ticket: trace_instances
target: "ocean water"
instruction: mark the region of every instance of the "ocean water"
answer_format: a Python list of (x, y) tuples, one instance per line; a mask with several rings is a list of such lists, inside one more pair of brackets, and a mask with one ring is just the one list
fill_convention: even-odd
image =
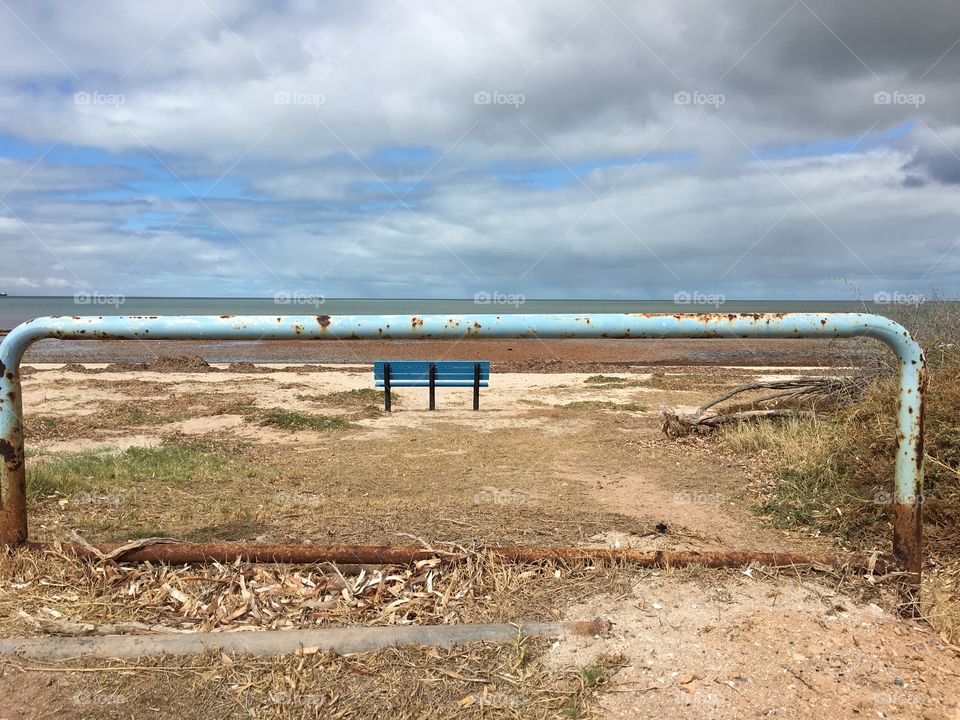
[(581, 300), (527, 299), (520, 296), (484, 296), (477, 299), (400, 299), (324, 298), (317, 296), (286, 296), (278, 298), (211, 298), (129, 297), (105, 295), (90, 295), (77, 299), (73, 296), (59, 297), (18, 296), (0, 297), (0, 329), (10, 329), (27, 320), (43, 316), (70, 315), (234, 315), (389, 314), (461, 314), (652, 312), (860, 312), (867, 311), (885, 315), (892, 306), (854, 301), (823, 300), (807, 301), (723, 300), (715, 296), (682, 298), (678, 300)]

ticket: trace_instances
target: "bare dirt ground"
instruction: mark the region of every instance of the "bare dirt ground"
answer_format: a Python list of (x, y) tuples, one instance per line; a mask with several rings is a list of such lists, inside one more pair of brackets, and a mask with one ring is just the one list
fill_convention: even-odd
[[(479, 559), (470, 568), (395, 570), (398, 605), (381, 598), (373, 569), (287, 568), (229, 566), (179, 569), (81, 563), (56, 554), (19, 553), (0, 567), (0, 631), (5, 636), (56, 633), (71, 624), (140, 623), (148, 630), (226, 631), (400, 622), (489, 622), (606, 617), (614, 623), (610, 637), (455, 650), (393, 650), (368, 656), (261, 659), (226, 657), (56, 664), (7, 659), (2, 666), (3, 717), (326, 717), (339, 716), (454, 717), (893, 717), (960, 718), (960, 651), (921, 623), (897, 618), (889, 581), (792, 569), (646, 571), (606, 567), (504, 567)], [(632, 367), (620, 372), (496, 372), (475, 414), (467, 390), (439, 390), (437, 412), (428, 412), (426, 389), (400, 389), (394, 414), (382, 413), (368, 365), (315, 368), (266, 366), (179, 373), (174, 362), (164, 371), (97, 371), (96, 366), (35, 366), (23, 383), (32, 489), (30, 513), (32, 539), (120, 542), (133, 537), (165, 536), (188, 541), (329, 542), (476, 546), (481, 543), (705, 549), (831, 551), (836, 541), (770, 528), (751, 509), (753, 490), (742, 465), (701, 443), (676, 444), (660, 436), (660, 404), (691, 408), (737, 384), (765, 375), (794, 375), (816, 369)], [(324, 418), (324, 425), (301, 427), (302, 418)]]

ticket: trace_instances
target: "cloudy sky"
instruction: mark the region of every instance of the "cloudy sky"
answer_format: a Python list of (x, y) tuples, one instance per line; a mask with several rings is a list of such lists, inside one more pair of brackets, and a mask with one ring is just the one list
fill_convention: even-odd
[(960, 292), (960, 10), (955, 1), (759, 0), (733, 3), (602, 0), (529, 2), (297, 1), (170, 0), (165, 2), (0, 0), (0, 289), (15, 294), (70, 294), (80, 291), (142, 295), (269, 296), (278, 292), (310, 292), (333, 297), (468, 297), (478, 292), (522, 293), (529, 297), (668, 298), (677, 292), (724, 293), (729, 298), (849, 298), (844, 279), (864, 292)]

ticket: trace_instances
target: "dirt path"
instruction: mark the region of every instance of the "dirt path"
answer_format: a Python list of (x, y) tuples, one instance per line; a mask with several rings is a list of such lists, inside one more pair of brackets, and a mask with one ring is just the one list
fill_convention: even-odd
[(782, 575), (770, 578), (756, 569), (750, 573), (709, 573), (696, 578), (663, 576), (635, 585), (627, 596), (593, 598), (571, 609), (570, 616), (607, 616), (615, 618), (614, 639), (603, 644), (567, 639), (553, 649), (551, 661), (591, 663), (599, 651), (621, 653), (628, 663), (617, 676), (618, 692), (608, 694), (600, 701), (604, 718), (654, 717), (736, 719), (746, 717), (807, 718), (905, 717), (929, 720), (959, 718), (960, 659), (927, 628), (900, 620), (874, 603), (859, 603), (818, 581)]

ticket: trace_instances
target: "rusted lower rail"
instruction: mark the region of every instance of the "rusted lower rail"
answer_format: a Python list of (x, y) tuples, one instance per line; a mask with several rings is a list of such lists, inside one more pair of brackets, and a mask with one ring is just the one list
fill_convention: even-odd
[(44, 338), (72, 339), (203, 340), (272, 340), (530, 338), (843, 338), (865, 336), (882, 341), (892, 349), (899, 360), (900, 372), (893, 523), (893, 554), (898, 567), (905, 571), (909, 591), (919, 586), (922, 561), (923, 405), (925, 370), (923, 351), (902, 326), (878, 315), (852, 313), (688, 314), (520, 314), (461, 316), (439, 315), (409, 316), (153, 316), (45, 317), (26, 322), (13, 329), (0, 344), (0, 494), (0, 544), (15, 546), (27, 541), (27, 528), (20, 361), (27, 347)]
[[(406, 565), (433, 558), (454, 561), (464, 558), (464, 552), (411, 546), (205, 543), (160, 542), (155, 544), (123, 550), (124, 546), (86, 545), (75, 543), (44, 544), (28, 543), (29, 547), (42, 551), (55, 551), (91, 559), (109, 558), (116, 561), (179, 564), (215, 562), (228, 563), (238, 560), (259, 563), (316, 564), (327, 562), (364, 565)], [(698, 566), (711, 568), (740, 567), (756, 564), (771, 567), (816, 566), (884, 573), (892, 566), (887, 557), (874, 554), (848, 554), (842, 555), (775, 552), (648, 550), (628, 548), (594, 548), (507, 546), (479, 546), (475, 552), (518, 563), (558, 562), (572, 564), (587, 562), (620, 563), (636, 567), (659, 568)]]

